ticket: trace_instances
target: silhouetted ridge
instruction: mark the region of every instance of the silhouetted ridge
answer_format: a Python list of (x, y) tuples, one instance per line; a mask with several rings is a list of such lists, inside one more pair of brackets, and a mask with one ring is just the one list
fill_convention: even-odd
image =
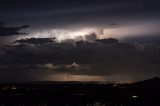
[(160, 78), (159, 77), (155, 77), (147, 80), (146, 80), (135, 83), (134, 85), (138, 87), (145, 88), (157, 88), (155, 89), (160, 88)]

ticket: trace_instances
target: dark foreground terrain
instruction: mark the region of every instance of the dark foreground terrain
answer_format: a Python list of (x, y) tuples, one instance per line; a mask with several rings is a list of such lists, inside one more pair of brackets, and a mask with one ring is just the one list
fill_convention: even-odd
[(21, 84), (1, 84), (0, 87), (0, 106), (160, 106), (160, 79), (158, 78), (154, 78), (152, 79), (143, 81), (132, 84), (110, 84), (91, 82), (93, 83), (71, 82), (36, 82)]

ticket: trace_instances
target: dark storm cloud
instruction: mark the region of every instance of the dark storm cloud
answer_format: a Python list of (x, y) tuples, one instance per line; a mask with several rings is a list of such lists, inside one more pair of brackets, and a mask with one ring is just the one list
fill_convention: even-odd
[[(2, 0), (0, 4), (1, 17), (0, 18), (2, 20), (6, 20), (14, 24), (26, 23), (38, 27), (58, 27), (69, 26), (73, 24), (85, 24), (89, 25), (102, 24), (111, 23), (111, 21), (119, 21), (117, 20), (127, 21), (129, 17), (130, 18), (136, 17), (135, 18), (135, 19), (140, 18), (156, 18), (160, 16), (156, 13), (158, 13), (160, 8), (158, 4), (160, 3), (156, 0), (140, 0), (142, 1), (136, 0), (101, 0), (102, 1), (96, 0), (89, 1), (85, 0), (86, 1), (80, 0), (77, 1), (71, 0), (68, 1), (64, 0), (55, 1), (51, 0), (41, 1), (37, 0), (33, 1), (27, 0), (22, 0), (4, 1)], [(147, 15), (149, 17), (146, 17), (146, 13)]]
[(29, 71), (30, 74), (36, 70), (38, 77), (38, 71), (41, 73), (45, 73), (49, 75), (56, 74), (61, 74), (67, 71), (69, 73), (73, 75), (78, 75), (101, 76), (109, 76), (121, 74), (126, 75), (130, 74), (139, 75), (143, 75), (146, 73), (150, 76), (155, 75), (160, 76), (159, 68), (160, 70), (160, 46), (151, 44), (136, 44), (122, 43), (115, 39), (111, 38), (111, 39), (98, 40), (99, 42), (90, 43), (85, 41), (81, 41), (74, 43), (76, 44), (70, 43), (54, 43), (46, 44), (35, 46), (26, 46), (7, 48), (5, 49), (5, 53), (6, 54), (2, 53), (1, 58), (1, 70), (8, 70), (12, 71), (17, 70)]
[(93, 32), (94, 33), (91, 33), (87, 35), (85, 35), (85, 40), (88, 41), (95, 41), (97, 38), (97, 34)]
[(160, 45), (160, 36), (158, 35), (152, 35), (150, 36), (145, 36), (147, 37), (142, 36), (138, 36), (134, 37), (136, 36), (129, 37), (125, 37), (124, 40), (126, 42), (132, 42), (145, 43), (156, 44)]
[(51, 43), (55, 42), (55, 38), (28, 38), (24, 39), (17, 40), (13, 43), (27, 44), (31, 44), (36, 45), (44, 44)]
[(24, 33), (18, 32), (22, 29), (27, 28), (30, 26), (26, 25), (18, 27), (5, 27), (4, 24), (6, 23), (2, 22), (0, 24), (0, 36), (7, 36), (20, 35), (21, 34), (22, 35), (27, 33)]

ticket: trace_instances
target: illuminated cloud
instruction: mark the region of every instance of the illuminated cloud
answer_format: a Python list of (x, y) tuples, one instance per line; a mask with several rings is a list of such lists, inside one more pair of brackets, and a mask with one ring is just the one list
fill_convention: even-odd
[[(1, 15), (0, 20), (6, 20), (6, 22), (12, 25), (20, 25), (27, 24), (31, 25), (32, 28), (25, 30), (30, 34), (22, 38), (21, 36), (5, 38), (1, 39), (2, 43), (11, 42), (14, 38), (19, 39), (23, 38), (36, 37), (40, 38), (49, 37), (56, 37), (58, 41), (75, 38), (80, 35), (83, 36), (89, 33), (94, 32), (98, 33), (98, 38), (110, 37), (124, 40), (123, 39), (127, 37), (134, 36), (145, 36), (143, 35), (152, 36), (159, 35), (160, 33), (158, 29), (160, 20), (160, 15), (158, 14), (160, 9), (159, 5), (159, 1), (155, 0), (140, 0), (142, 1), (136, 0), (120, 0), (122, 1), (115, 0), (109, 1), (111, 0), (102, 0), (100, 3), (98, 0), (88, 1), (71, 1), (73, 0), (67, 2), (63, 0), (58, 1), (54, 1), (46, 0), (45, 2), (41, 1), (36, 2), (37, 0), (31, 2), (27, 0), (20, 1), (16, 0), (16, 2), (10, 2), (2, 1), (0, 8)], [(102, 30), (100, 29), (104, 29), (104, 33), (100, 34), (98, 30)]]

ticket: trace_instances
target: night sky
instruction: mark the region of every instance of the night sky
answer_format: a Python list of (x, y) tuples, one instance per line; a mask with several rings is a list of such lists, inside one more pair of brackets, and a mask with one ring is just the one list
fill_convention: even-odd
[(157, 76), (158, 78), (160, 74), (160, 1), (158, 0), (0, 0), (0, 82), (12, 82), (35, 81), (65, 81), (63, 80), (72, 81), (103, 81), (112, 82), (129, 83)]

